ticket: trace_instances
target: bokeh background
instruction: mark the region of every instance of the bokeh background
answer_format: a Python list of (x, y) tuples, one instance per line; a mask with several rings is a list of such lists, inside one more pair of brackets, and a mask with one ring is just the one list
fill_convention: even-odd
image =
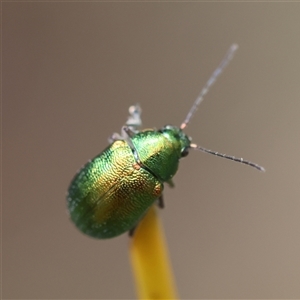
[(195, 142), (207, 148), (246, 158), (263, 165), (268, 172), (261, 173), (251, 168), (195, 151), (181, 162), (174, 189), (165, 188), (166, 207), (161, 214), (179, 294), (182, 299), (221, 298), (237, 299), (250, 298), (300, 298), (300, 138), (300, 3), (233, 3), (77, 2), (3, 2), (2, 7), (2, 107), (3, 159), (2, 245), (3, 299), (132, 299), (136, 297), (128, 254), (129, 239), (127, 235), (109, 240), (95, 240), (80, 233), (67, 218), (65, 194), (70, 181), (79, 167), (106, 147), (108, 137), (114, 132), (119, 132), (127, 117), (128, 106), (138, 102), (142, 106), (144, 127), (159, 127), (169, 123), (177, 125), (181, 123), (199, 92), (232, 43), (238, 43), (240, 48), (235, 58), (207, 96), (187, 130)]

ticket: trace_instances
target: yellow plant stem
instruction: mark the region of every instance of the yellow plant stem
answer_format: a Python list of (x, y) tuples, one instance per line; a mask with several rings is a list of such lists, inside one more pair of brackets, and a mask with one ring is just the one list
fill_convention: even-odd
[(141, 221), (135, 231), (131, 241), (130, 250), (131, 260), (139, 299), (177, 299), (176, 291), (165, 242), (161, 226), (155, 206), (152, 206), (149, 210), (146, 215)]

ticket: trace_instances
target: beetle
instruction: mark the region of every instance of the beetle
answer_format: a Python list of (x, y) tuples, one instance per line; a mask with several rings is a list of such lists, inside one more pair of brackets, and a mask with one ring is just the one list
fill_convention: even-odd
[(92, 237), (102, 239), (111, 238), (133, 230), (154, 202), (158, 200), (159, 206), (163, 208), (163, 200), (162, 195), (165, 183), (173, 186), (172, 178), (178, 170), (179, 160), (187, 155), (190, 149), (194, 149), (242, 163), (253, 167), (264, 172), (264, 168), (254, 163), (238, 158), (206, 149), (191, 142), (191, 138), (182, 131), (187, 126), (206, 93), (232, 58), (238, 47), (235, 43), (230, 48), (218, 67), (214, 72), (196, 99), (185, 120), (180, 127), (168, 125), (158, 130), (154, 129), (140, 130), (141, 124), (141, 110), (139, 104), (129, 107), (129, 117), (120, 134), (113, 134), (108, 147), (79, 170), (70, 184), (67, 195), (67, 204), (71, 219), (82, 232)]

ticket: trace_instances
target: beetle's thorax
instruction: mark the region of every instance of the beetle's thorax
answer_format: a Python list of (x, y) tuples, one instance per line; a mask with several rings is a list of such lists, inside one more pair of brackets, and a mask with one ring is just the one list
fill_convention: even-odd
[(178, 127), (170, 126), (166, 126), (159, 130), (148, 130), (140, 132), (131, 139), (134, 146), (141, 164), (162, 182), (168, 181), (170, 179), (174, 176), (178, 168), (179, 160), (182, 157), (186, 150), (190, 145), (190, 139)]

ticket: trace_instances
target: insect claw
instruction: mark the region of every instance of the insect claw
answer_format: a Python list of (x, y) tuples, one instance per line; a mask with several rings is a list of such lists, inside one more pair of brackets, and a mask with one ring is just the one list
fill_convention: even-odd
[(158, 199), (158, 207), (162, 209), (165, 207), (164, 202), (163, 193)]
[(122, 128), (122, 132), (123, 130), (129, 138), (135, 137), (133, 136), (136, 134), (131, 128), (127, 126), (123, 126)]

